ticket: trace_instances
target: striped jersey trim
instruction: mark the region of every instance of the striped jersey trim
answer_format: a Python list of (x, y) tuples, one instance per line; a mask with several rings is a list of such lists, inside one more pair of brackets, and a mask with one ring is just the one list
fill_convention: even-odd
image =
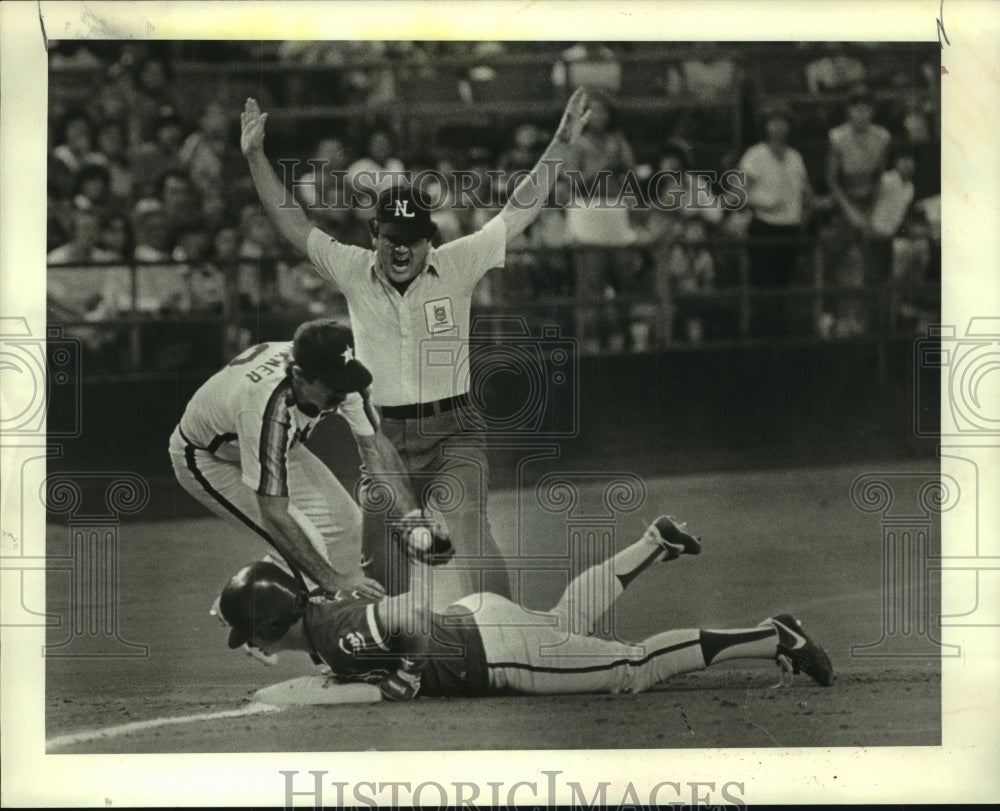
[(238, 435), (235, 433), (224, 433), (215, 436), (209, 444), (207, 448), (208, 452), (213, 453), (213, 454), (224, 444), (238, 439)]
[(187, 444), (199, 450), (206, 451), (213, 454), (225, 443), (238, 440), (238, 435), (235, 433), (225, 433), (216, 435), (207, 446), (200, 445), (192, 441), (185, 433), (182, 427), (178, 424), (178, 430), (182, 440)]
[(288, 497), (287, 473), (287, 456), (288, 440), (291, 423), (288, 411), (287, 398), (291, 388), (291, 380), (287, 378), (277, 386), (269, 397), (263, 414), (259, 447), (260, 479), (256, 492), (263, 496)]
[(379, 628), (375, 612), (375, 604), (371, 603), (367, 606), (366, 613), (366, 617), (371, 637), (374, 642), (384, 651), (389, 651), (389, 647), (385, 643), (384, 637)]
[(639, 667), (660, 656), (700, 644), (700, 639), (694, 639), (654, 651), (641, 659), (631, 659), (623, 658), (599, 665), (571, 667), (549, 666), (538, 665), (521, 662), (488, 662), (487, 667), (492, 668), (504, 668), (524, 670), (540, 673), (589, 673), (610, 670), (623, 665), (630, 667)]

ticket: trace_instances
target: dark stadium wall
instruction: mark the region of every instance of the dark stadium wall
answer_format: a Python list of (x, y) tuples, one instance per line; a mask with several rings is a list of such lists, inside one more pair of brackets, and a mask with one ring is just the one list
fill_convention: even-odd
[[(525, 389), (499, 374), (483, 381), (482, 393), (490, 422), (509, 433), (491, 452), (493, 487), (511, 483), (518, 460), (540, 446), (556, 446), (558, 455), (526, 467), (528, 477), (557, 469), (630, 471), (645, 476), (679, 475), (716, 470), (811, 466), (935, 455), (934, 438), (915, 436), (914, 421), (919, 417), (921, 428), (937, 425), (937, 391), (934, 375), (912, 376), (913, 343), (903, 340), (883, 343), (861, 338), (856, 341), (695, 350), (581, 359), (575, 395), (556, 397), (534, 425), (557, 436), (548, 440), (521, 429), (532, 418), (535, 401), (525, 401)], [(149, 478), (153, 484), (153, 501), (140, 517), (195, 514), (201, 509), (173, 484), (166, 448), (169, 435), (201, 378), (182, 377), (116, 384), (84, 382), (80, 390), (80, 436), (60, 440), (63, 453), (49, 462), (50, 471), (129, 470)], [(320, 425), (309, 445), (351, 489), (357, 478), (358, 454), (344, 421), (335, 418)], [(76, 398), (65, 389), (53, 391), (49, 406), (49, 425), (71, 424)]]

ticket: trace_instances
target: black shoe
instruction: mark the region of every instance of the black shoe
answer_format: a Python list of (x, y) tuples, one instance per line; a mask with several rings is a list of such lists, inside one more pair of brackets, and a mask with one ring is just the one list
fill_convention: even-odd
[(646, 532), (651, 536), (650, 540), (663, 548), (666, 553), (656, 562), (663, 562), (675, 559), (682, 554), (695, 555), (700, 554), (701, 546), (699, 539), (687, 532), (687, 522), (681, 522), (673, 516), (660, 516)]
[(832, 686), (834, 679), (833, 669), (828, 656), (821, 646), (810, 638), (802, 629), (800, 621), (790, 615), (786, 614), (764, 620), (761, 625), (771, 624), (776, 630), (779, 638), (776, 653), (776, 661), (782, 669), (796, 674), (805, 673), (823, 687)]

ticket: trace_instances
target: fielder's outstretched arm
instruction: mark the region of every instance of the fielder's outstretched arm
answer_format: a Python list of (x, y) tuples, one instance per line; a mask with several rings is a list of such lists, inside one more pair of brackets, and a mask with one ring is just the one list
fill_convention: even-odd
[(241, 148), (248, 161), (253, 180), (263, 207), (282, 235), (294, 248), (303, 254), (307, 254), (307, 239), (313, 225), (292, 195), (288, 192), (272, 168), (264, 152), (263, 146), (267, 113), (262, 113), (255, 99), (249, 98), (241, 115)]
[(508, 244), (524, 231), (536, 218), (555, 184), (557, 171), (566, 161), (573, 143), (580, 134), (590, 117), (590, 111), (587, 107), (587, 96), (583, 88), (578, 88), (571, 97), (553, 139), (529, 175), (520, 182), (498, 216), (504, 220)]
[(369, 598), (376, 599), (384, 595), (384, 590), (378, 582), (366, 577), (352, 578), (337, 572), (313, 546), (301, 528), (288, 512), (289, 498), (280, 496), (257, 495), (263, 522), (279, 552), (305, 575), (327, 591), (354, 590)]
[(417, 503), (406, 481), (407, 469), (394, 445), (380, 431), (368, 436), (355, 434), (355, 439), (362, 460), (361, 469), (362, 475), (370, 476), (373, 482), (384, 481), (386, 486), (392, 489), (395, 497), (395, 505), (392, 511), (392, 516), (402, 516), (417, 508)]
[(417, 503), (408, 483), (409, 472), (398, 451), (380, 429), (379, 417), (371, 402), (368, 389), (362, 392), (351, 393), (339, 407), (339, 412), (348, 424), (351, 430), (360, 454), (362, 475), (374, 482), (382, 481), (392, 492), (395, 504), (392, 516), (402, 516), (417, 508)]

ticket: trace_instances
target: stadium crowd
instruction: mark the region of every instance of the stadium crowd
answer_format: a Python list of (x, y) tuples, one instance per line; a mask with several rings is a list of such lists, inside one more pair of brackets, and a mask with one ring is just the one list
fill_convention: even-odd
[[(936, 65), (888, 60), (875, 46), (860, 52), (816, 44), (802, 48), (796, 94), (739, 61), (733, 48), (693, 45), (682, 59), (657, 70), (645, 93), (736, 109), (742, 123), (714, 155), (702, 148), (711, 124), (703, 107), (624, 121), (619, 108), (636, 59), (631, 46), (536, 43), (187, 43), (173, 48), (153, 42), (101, 43), (65, 42), (52, 50), (48, 168), (48, 295), (51, 322), (74, 323), (90, 352), (107, 354), (111, 368), (123, 342), (114, 321), (231, 317), (235, 313), (290, 319), (347, 312), (342, 299), (314, 276), (305, 260), (289, 256), (259, 205), (239, 147), (238, 110), (244, 98), (222, 96), (205, 80), (195, 93), (177, 77), (178, 61), (225, 64), (254, 61), (279, 67), (265, 94), (273, 109), (319, 103), (382, 109), (422, 83), (452, 87), (456, 104), (472, 108), (491, 82), (502, 97), (505, 66), (523, 61), (533, 79), (555, 96), (583, 83), (593, 90), (593, 118), (571, 163), (585, 183), (603, 174), (611, 180), (590, 202), (566, 206), (574, 189), (564, 177), (551, 205), (511, 251), (506, 272), (485, 277), (473, 303), (483, 309), (530, 303), (562, 318), (587, 352), (643, 351), (668, 343), (799, 335), (843, 337), (894, 326), (887, 321), (932, 319), (940, 293), (939, 117)], [(341, 204), (361, 171), (434, 170), (430, 197), (444, 201), (435, 215), (443, 241), (473, 232), (503, 204), (508, 174), (531, 167), (551, 134), (546, 116), (510, 117), (499, 135), (449, 144), (430, 133), (422, 141), (405, 138), (399, 121), (372, 113), (359, 127), (299, 126), (312, 147), (298, 156), (295, 192), (317, 224), (341, 241), (368, 246), (367, 214)], [(745, 205), (726, 207), (718, 178), (733, 168), (745, 173)], [(458, 170), (474, 173), (481, 184), (475, 206), (458, 206), (454, 179)], [(891, 307), (873, 307), (872, 290), (888, 289)], [(333, 171), (346, 173), (347, 185), (327, 182)], [(257, 338), (246, 328), (233, 339), (238, 344)], [(654, 197), (680, 201), (675, 206), (648, 205)], [(628, 206), (606, 205), (621, 196)], [(715, 172), (706, 184), (700, 170)]]

